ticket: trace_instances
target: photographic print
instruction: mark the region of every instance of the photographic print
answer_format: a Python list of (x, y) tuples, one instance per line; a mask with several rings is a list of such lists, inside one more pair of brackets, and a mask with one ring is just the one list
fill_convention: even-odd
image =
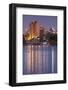
[(21, 16), (23, 17), (23, 73), (24, 75), (33, 74), (40, 74), (57, 73), (57, 16), (46, 16), (30, 15), (25, 15)]
[(66, 83), (66, 7), (64, 6), (59, 6), (41, 5), (40, 5), (22, 4), (10, 4), (9, 7), (9, 85), (12, 86), (18, 86), (35, 85), (52, 84)]

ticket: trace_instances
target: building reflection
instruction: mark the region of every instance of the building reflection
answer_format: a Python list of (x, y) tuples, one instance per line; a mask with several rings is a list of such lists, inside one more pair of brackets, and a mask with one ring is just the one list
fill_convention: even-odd
[(57, 73), (57, 47), (55, 46), (41, 45), (27, 45), (25, 46), (24, 47), (23, 55), (24, 53), (23, 58), (23, 73), (24, 75), (31, 74), (40, 74), (53, 73)]

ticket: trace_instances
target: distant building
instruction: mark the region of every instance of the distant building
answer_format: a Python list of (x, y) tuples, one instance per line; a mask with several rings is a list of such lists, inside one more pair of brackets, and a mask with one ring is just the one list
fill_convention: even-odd
[(40, 37), (39, 35), (40, 38), (41, 43), (43, 41), (44, 29), (45, 28), (40, 27)]
[(23, 35), (23, 42), (29, 42), (29, 41), (33, 43), (37, 42), (35, 43), (44, 42), (49, 42), (51, 44), (56, 44), (57, 42), (57, 33), (55, 29), (54, 28), (50, 28), (50, 29), (47, 27), (44, 28), (44, 27), (40, 25), (37, 21), (32, 21), (29, 26), (26, 33)]
[(34, 35), (38, 37), (39, 37), (40, 31), (40, 26), (38, 22), (36, 20), (34, 23)]
[[(28, 33), (29, 31), (29, 35), (26, 35), (27, 37), (26, 36), (27, 40), (31, 40), (33, 38), (39, 37), (40, 31), (40, 26), (38, 22), (36, 21), (34, 21), (30, 23)], [(27, 33), (26, 32), (26, 34), (27, 34)]]

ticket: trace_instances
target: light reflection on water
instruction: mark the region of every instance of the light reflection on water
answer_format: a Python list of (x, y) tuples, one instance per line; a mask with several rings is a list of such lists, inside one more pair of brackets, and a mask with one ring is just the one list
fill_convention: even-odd
[(43, 45), (24, 45), (23, 50), (23, 73), (24, 75), (31, 74), (40, 74), (53, 73), (57, 73), (57, 46), (53, 46)]

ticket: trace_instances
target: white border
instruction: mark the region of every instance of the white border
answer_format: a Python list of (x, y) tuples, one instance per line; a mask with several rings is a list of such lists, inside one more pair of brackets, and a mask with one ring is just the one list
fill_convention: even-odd
[[(26, 8), (16, 8), (16, 52), (17, 50), (16, 55), (16, 83), (30, 82), (43, 81), (52, 81), (59, 80), (63, 80), (63, 56), (62, 58), (63, 54), (63, 10), (59, 11), (61, 10), (54, 10), (44, 9), (46, 10), (42, 9), (34, 9), (28, 8), (30, 9)], [(43, 74), (37, 75), (22, 75), (22, 69), (23, 65), (22, 67), (23, 64), (22, 59), (23, 61), (22, 46), (22, 37), (23, 29), (22, 31), (23, 20), (22, 16), (23, 14), (36, 15), (41, 15), (46, 16), (44, 15), (57, 16), (58, 18), (57, 22), (58, 21), (57, 25), (58, 29), (58, 49), (57, 56), (58, 54), (57, 61), (57, 66), (58, 64), (57, 68), (58, 72), (57, 74), (45, 74), (41, 75)]]

